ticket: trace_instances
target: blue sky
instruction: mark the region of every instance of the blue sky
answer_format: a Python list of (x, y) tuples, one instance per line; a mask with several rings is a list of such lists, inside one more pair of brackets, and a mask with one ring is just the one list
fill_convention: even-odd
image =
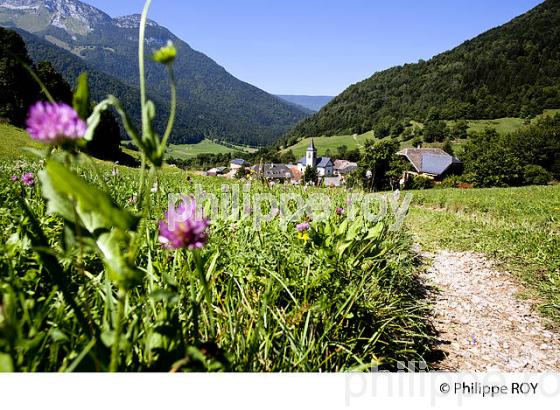
[[(336, 95), (353, 83), (363, 80), (376, 72), (393, 66), (429, 58), (489, 29), (502, 24), (536, 6), (542, 0), (278, 0), (154, 0), (150, 17), (169, 29), (196, 49), (208, 55), (238, 78), (274, 94)], [(141, 12), (143, 0), (84, 0), (114, 17)]]

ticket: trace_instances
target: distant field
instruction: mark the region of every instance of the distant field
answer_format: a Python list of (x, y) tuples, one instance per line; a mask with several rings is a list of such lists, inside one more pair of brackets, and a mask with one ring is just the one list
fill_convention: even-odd
[[(334, 155), (338, 146), (345, 145), (350, 149), (360, 148), (367, 138), (373, 138), (373, 132), (369, 132), (355, 137), (349, 135), (326, 137), (320, 137), (314, 138), (319, 155), (323, 155), (329, 148)], [(524, 120), (520, 118), (502, 118), (490, 120), (468, 120), (469, 132), (481, 132), (488, 128), (492, 128), (501, 134), (505, 134), (516, 131), (524, 126)], [(309, 144), (312, 138), (306, 138), (285, 150), (292, 149), (296, 157), (305, 155), (305, 151)], [(533, 122), (543, 115), (552, 115), (560, 113), (560, 109), (550, 109), (544, 111), (542, 115), (534, 119)], [(465, 141), (457, 140), (452, 142), (454, 146), (459, 146), (463, 145)], [(423, 128), (423, 124), (416, 121), (411, 121), (412, 125)], [(411, 146), (411, 141), (402, 143), (402, 148), (407, 148)], [(437, 147), (443, 144), (434, 143), (425, 145), (430, 147), (434, 146)], [(457, 121), (446, 121), (448, 125), (452, 125)]]
[(186, 159), (194, 157), (200, 154), (207, 153), (211, 153), (218, 154), (235, 152), (235, 150), (231, 148), (218, 144), (209, 140), (204, 140), (197, 144), (181, 145), (170, 145), (168, 149), (168, 154), (166, 155), (170, 158), (182, 159)]
[(516, 275), (527, 287), (531, 292), (524, 296), (540, 298), (541, 310), (560, 324), (560, 185), (545, 187), (500, 188), (463, 190), (455, 189), (437, 189), (413, 192), (414, 198), (413, 205), (407, 221), (415, 236), (425, 250), (447, 249), (457, 251), (471, 251), (483, 253), (502, 263), (504, 268)]
[[(487, 120), (469, 120), (468, 123), (470, 132), (479, 132), (483, 131), (488, 128), (492, 128), (496, 130), (499, 134), (506, 134), (515, 131), (520, 128), (524, 127), (524, 120), (520, 118), (499, 118), (501, 119)], [(449, 121), (448, 124), (452, 124), (456, 121)]]
[[(367, 133), (359, 135), (355, 137), (350, 135), (344, 136), (321, 137), (313, 138), (319, 155), (324, 155), (329, 148), (334, 156), (338, 146), (346, 145), (350, 149), (354, 149), (362, 146), (366, 139), (373, 138), (373, 132), (367, 132)], [(288, 148), (288, 149), (293, 151), (296, 157), (301, 157), (305, 155), (305, 152), (311, 142), (311, 138), (307, 138), (300, 141), (296, 144)]]
[(25, 151), (25, 148), (40, 148), (41, 145), (31, 140), (25, 131), (7, 124), (0, 124), (0, 158), (7, 159), (13, 159), (21, 157), (32, 157), (31, 153)]

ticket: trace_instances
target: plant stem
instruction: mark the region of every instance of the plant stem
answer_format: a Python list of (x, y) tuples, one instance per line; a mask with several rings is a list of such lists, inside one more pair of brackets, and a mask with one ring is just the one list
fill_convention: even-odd
[(213, 312), (212, 301), (212, 297), (210, 289), (207, 282), (205, 273), (204, 268), (200, 254), (198, 250), (193, 250), (193, 256), (198, 274), (203, 287), (203, 290), (208, 308), (208, 313), (210, 324), (210, 334), (213, 339), (216, 333), (214, 317)]
[[(190, 291), (190, 302), (192, 311), (194, 340), (196, 346), (199, 344), (199, 321), (198, 317), (199, 313), (199, 308), (197, 300), (195, 279), (194, 277), (195, 275), (191, 273), (188, 278)], [(186, 262), (185, 269), (188, 265)]]
[(160, 152), (162, 156), (165, 150), (168, 139), (173, 129), (176, 113), (177, 94), (176, 89), (176, 82), (173, 68), (172, 64), (167, 65), (170, 82), (171, 103), (170, 108), (170, 114), (166, 130), (162, 139), (160, 147)]
[(120, 341), (122, 330), (122, 323), (124, 308), (124, 303), (125, 295), (124, 291), (120, 290), (118, 295), (116, 319), (114, 332), (114, 336), (110, 366), (110, 372), (117, 372), (118, 370), (120, 349)]
[(149, 128), (149, 120), (146, 106), (147, 100), (146, 94), (145, 71), (144, 51), (145, 47), (145, 32), (147, 17), (152, 0), (146, 0), (146, 2), (142, 13), (139, 31), (139, 47), (138, 51), (139, 65), (140, 89), (141, 95), (142, 119), (143, 137), (145, 137)]

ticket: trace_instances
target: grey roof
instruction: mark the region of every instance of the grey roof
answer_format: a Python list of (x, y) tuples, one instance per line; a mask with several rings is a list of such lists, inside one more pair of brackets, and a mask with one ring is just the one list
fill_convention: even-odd
[(334, 163), (334, 171), (339, 173), (340, 174), (348, 174), (356, 170), (358, 167), (357, 163), (348, 161), (346, 160), (335, 160)]
[[(262, 169), (263, 175), (266, 179), (290, 179), (293, 175), (290, 168), (287, 165), (281, 164), (268, 163), (263, 165)], [(260, 171), (259, 166), (255, 166), (256, 171)]]
[(305, 165), (306, 163), (306, 157), (304, 157), (300, 158), (297, 162), (298, 164), (302, 164)]
[(327, 157), (321, 157), (317, 159), (317, 165), (315, 165), (319, 168), (324, 168), (330, 165), (332, 166), (333, 164), (331, 158)]
[(350, 164), (352, 165), (347, 165), (346, 167), (339, 169), (338, 170), (339, 173), (343, 175), (352, 173), (353, 172), (357, 170), (358, 168), (357, 164)]
[(235, 159), (231, 161), (231, 164), (235, 165), (244, 166), (250, 166), (250, 163), (246, 161), (243, 159)]
[(413, 165), (417, 172), (438, 176), (443, 174), (450, 167), (454, 164), (459, 164), (462, 162), (439, 148), (411, 148), (399, 152), (399, 155), (405, 156)]

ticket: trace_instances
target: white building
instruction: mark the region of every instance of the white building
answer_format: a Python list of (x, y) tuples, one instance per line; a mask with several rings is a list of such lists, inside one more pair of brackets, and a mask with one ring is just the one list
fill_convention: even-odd
[(304, 173), (306, 168), (311, 167), (316, 169), (319, 177), (329, 177), (333, 175), (334, 171), (334, 164), (331, 158), (327, 157), (317, 157), (317, 151), (314, 145), (314, 141), (312, 140), (306, 152), (306, 156), (298, 161), (298, 168), (300, 172)]

